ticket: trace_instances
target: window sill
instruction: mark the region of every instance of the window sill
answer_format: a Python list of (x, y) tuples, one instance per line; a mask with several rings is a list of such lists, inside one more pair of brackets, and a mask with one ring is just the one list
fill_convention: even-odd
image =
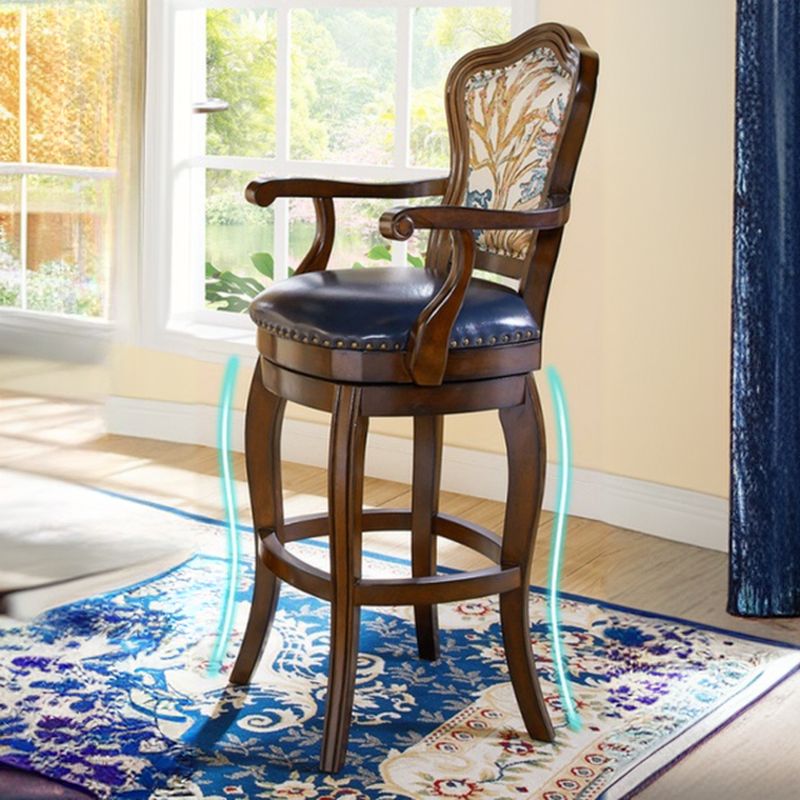
[(228, 324), (210, 318), (211, 314), (202, 314), (200, 319), (194, 316), (185, 319), (173, 318), (164, 329), (157, 333), (147, 344), (156, 349), (169, 352), (203, 361), (224, 362), (232, 355), (238, 355), (244, 357), (253, 357), (257, 354), (255, 326), (246, 315), (240, 318), (235, 314)]
[(23, 356), (80, 363), (96, 363), (102, 361), (108, 353), (113, 336), (114, 326), (109, 320), (73, 317), (66, 315), (52, 314), (8, 308), (0, 308), (0, 354)]

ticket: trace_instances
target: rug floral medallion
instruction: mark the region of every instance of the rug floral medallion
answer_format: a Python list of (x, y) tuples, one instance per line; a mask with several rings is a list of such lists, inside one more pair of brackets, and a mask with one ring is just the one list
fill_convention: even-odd
[[(263, 660), (250, 687), (227, 687), (226, 674), (208, 675), (208, 663), (217, 633), (227, 563), (217, 555), (201, 554), (158, 578), (120, 591), (48, 611), (27, 627), (0, 631), (0, 761), (85, 788), (101, 798), (192, 798), (419, 799), (459, 798), (477, 800), (585, 800), (621, 796), (625, 775), (632, 787), (640, 784), (666, 763), (687, 750), (798, 666), (797, 650), (578, 598), (561, 598), (562, 635), (572, 695), (582, 721), (579, 731), (566, 726), (550, 652), (546, 593), (530, 591), (531, 636), (557, 737), (554, 744), (537, 743), (526, 736), (506, 672), (496, 598), (444, 605), (439, 609), (443, 658), (433, 664), (417, 659), (411, 608), (363, 609), (354, 718), (346, 767), (336, 777), (317, 772), (325, 702), (329, 605), (285, 586)], [(243, 565), (237, 621), (226, 663), (232, 663), (246, 620), (253, 571)], [(364, 571), (375, 574), (407, 574), (407, 565), (368, 556)], [(327, 550), (312, 544), (294, 544), (292, 549), (307, 560), (324, 564)]]

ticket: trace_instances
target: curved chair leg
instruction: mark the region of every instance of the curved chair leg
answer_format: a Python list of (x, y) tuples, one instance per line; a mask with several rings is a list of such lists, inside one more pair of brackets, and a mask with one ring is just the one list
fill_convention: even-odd
[(248, 399), (245, 424), (245, 452), (248, 483), (255, 535), (255, 579), (248, 622), (239, 652), (230, 677), (230, 684), (247, 684), (259, 660), (273, 619), (279, 596), (280, 582), (259, 558), (259, 542), (265, 534), (281, 530), (283, 519), (280, 459), (280, 435), (286, 401), (270, 392), (262, 384), (259, 360), (256, 364)]
[(503, 567), (519, 566), (522, 579), (520, 587), (500, 596), (500, 612), (504, 645), (511, 681), (527, 731), (534, 739), (551, 742), (554, 738), (554, 732), (541, 691), (530, 640), (529, 607), (529, 575), (543, 494), (546, 459), (543, 417), (537, 390), (532, 376), (528, 376), (524, 402), (519, 406), (503, 409), (499, 412), (507, 449), (509, 477), (501, 559)]
[[(442, 447), (442, 416), (438, 415), (414, 416), (414, 440), (411, 537), (412, 571), (413, 577), (435, 576), (437, 564), (437, 544), (433, 526), (433, 520), (438, 510)], [(436, 605), (419, 605), (414, 607), (416, 633), (420, 658), (431, 661), (439, 659), (438, 613)]]
[(360, 608), (355, 604), (355, 585), (361, 574), (361, 554), (363, 474), (368, 419), (360, 415), (361, 388), (350, 385), (339, 385), (334, 399), (329, 458), (330, 570), (332, 586), (331, 611), (331, 643), (325, 721), (320, 766), (323, 772), (337, 772), (345, 761), (352, 712), (359, 639)]

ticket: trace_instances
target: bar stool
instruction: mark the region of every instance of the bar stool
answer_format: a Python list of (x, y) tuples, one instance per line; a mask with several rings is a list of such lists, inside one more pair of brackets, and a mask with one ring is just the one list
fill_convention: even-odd
[[(251, 305), (259, 352), (247, 406), (245, 440), (247, 470), (256, 541), (256, 571), (250, 615), (230, 682), (247, 684), (265, 643), (283, 581), (331, 603), (331, 644), (321, 770), (336, 773), (345, 761), (353, 701), (361, 606), (413, 605), (419, 656), (432, 661), (440, 655), (436, 604), (499, 594), (503, 641), (511, 680), (528, 734), (537, 740), (553, 741), (553, 728), (541, 692), (531, 646), (528, 611), (529, 574), (544, 484), (545, 446), (541, 407), (532, 372), (540, 367), (542, 322), (563, 228), (569, 216), (569, 197), (594, 98), (598, 60), (578, 30), (544, 23), (507, 43), (470, 52), (455, 64), (446, 83), (446, 101), (452, 153), (449, 176), (412, 182), (368, 184), (312, 179), (258, 179), (248, 185), (245, 197), (258, 206), (268, 206), (278, 197), (313, 197), (317, 220), (316, 237), (293, 277), (267, 288)], [(497, 408), (508, 452), (509, 480), (503, 537), (438, 510), (443, 415)], [(383, 236), (404, 241), (420, 228), (432, 231), (424, 269), (398, 267), (326, 271), (335, 232), (334, 197), (408, 198), (444, 195), (442, 206), (393, 207), (379, 219)], [(284, 521), (281, 496), (280, 433), (286, 400), (331, 412), (328, 513)], [(364, 455), (370, 416), (413, 416), (414, 428), (412, 508), (403, 510), (362, 510)], [(410, 529), (412, 578), (370, 580), (361, 576), (361, 532)], [(493, 567), (452, 575), (436, 575), (438, 537), (472, 548), (495, 562)], [(288, 542), (328, 535), (331, 565), (328, 574), (287, 551)], [(472, 274), (477, 269), (516, 279), (517, 289)]]

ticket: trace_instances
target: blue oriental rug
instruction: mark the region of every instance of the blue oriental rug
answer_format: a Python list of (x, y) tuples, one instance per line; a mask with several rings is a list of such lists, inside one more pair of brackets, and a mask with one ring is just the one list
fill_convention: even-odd
[[(102, 799), (302, 798), (307, 800), (429, 798), (588, 800), (627, 797), (800, 666), (800, 652), (785, 646), (570, 595), (561, 598), (563, 640), (573, 697), (583, 724), (578, 732), (566, 727), (550, 653), (546, 593), (531, 590), (531, 635), (557, 735), (554, 745), (531, 741), (525, 734), (506, 672), (495, 598), (441, 606), (442, 660), (433, 664), (418, 660), (411, 608), (363, 609), (354, 719), (346, 768), (336, 777), (317, 772), (324, 711), (329, 605), (284, 586), (271, 637), (252, 687), (227, 688), (225, 675), (207, 675), (217, 631), (227, 563), (213, 546), (152, 580), (46, 612), (26, 627), (0, 631), (0, 761), (86, 789)], [(243, 567), (237, 618), (227, 662), (229, 669), (242, 633), (248, 609), (252, 569)], [(217, 522), (184, 515), (188, 536), (224, 540)], [(365, 560), (366, 574), (407, 574), (407, 563), (370, 555)], [(324, 565), (328, 551), (312, 543), (291, 546), (306, 559)], [(121, 499), (121, 512), (135, 515), (137, 504)]]

